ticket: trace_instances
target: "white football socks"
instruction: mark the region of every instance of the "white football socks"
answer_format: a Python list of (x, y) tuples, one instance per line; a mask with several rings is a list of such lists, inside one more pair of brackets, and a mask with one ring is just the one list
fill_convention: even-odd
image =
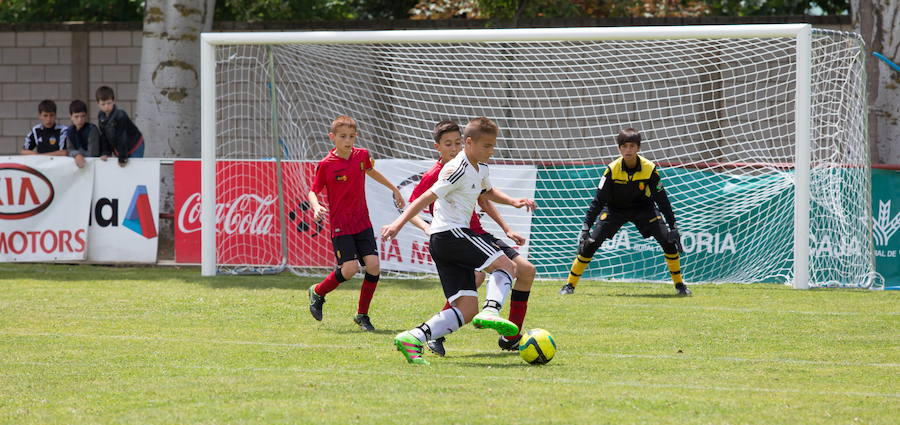
[[(436, 314), (430, 319), (418, 327), (414, 328), (410, 331), (414, 336), (424, 343), (427, 340), (434, 340), (457, 330), (464, 324), (462, 313), (455, 307), (451, 307), (450, 309), (444, 310)], [(426, 335), (425, 329), (430, 330), (430, 335)]]
[(512, 278), (505, 270), (496, 270), (490, 274), (487, 282), (486, 299), (483, 311), (487, 310), (499, 313), (511, 289), (512, 283)]

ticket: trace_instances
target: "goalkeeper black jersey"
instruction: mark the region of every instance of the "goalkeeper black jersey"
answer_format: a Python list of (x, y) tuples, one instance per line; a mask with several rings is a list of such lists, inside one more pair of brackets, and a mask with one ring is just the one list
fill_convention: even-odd
[(585, 223), (586, 227), (590, 228), (603, 208), (607, 206), (619, 210), (641, 210), (657, 206), (671, 228), (675, 223), (674, 214), (666, 193), (663, 189), (661, 179), (654, 163), (638, 154), (638, 161), (635, 167), (630, 169), (625, 166), (625, 161), (621, 157), (609, 164), (600, 180), (595, 196), (586, 214)]

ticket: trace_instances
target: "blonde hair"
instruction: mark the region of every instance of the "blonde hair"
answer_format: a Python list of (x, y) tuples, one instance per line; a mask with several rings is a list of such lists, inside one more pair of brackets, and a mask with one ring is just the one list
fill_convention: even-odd
[(350, 127), (355, 131), (357, 127), (356, 121), (352, 117), (345, 115), (340, 115), (332, 121), (330, 129), (331, 133), (335, 133), (338, 129), (338, 127), (342, 126), (346, 126)]

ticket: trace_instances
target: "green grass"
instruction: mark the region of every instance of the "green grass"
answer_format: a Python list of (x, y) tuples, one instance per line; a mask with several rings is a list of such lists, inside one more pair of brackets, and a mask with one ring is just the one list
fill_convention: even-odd
[(448, 357), (425, 356), (433, 363), (425, 368), (408, 365), (392, 346), (392, 336), (429, 318), (444, 302), (437, 281), (382, 281), (373, 301), (372, 317), (377, 333), (359, 332), (353, 323), (360, 279), (356, 278), (328, 296), (323, 323), (314, 321), (308, 314), (306, 288), (315, 281), (290, 275), (201, 278), (197, 268), (133, 268), (0, 264), (0, 422), (45, 424), (102, 423), (497, 423), (623, 423), (896, 424), (900, 413), (900, 293), (858, 290), (796, 290), (774, 285), (695, 285), (692, 298), (674, 298), (671, 285), (583, 282), (572, 297), (556, 295), (560, 282), (537, 282), (531, 296), (526, 326), (551, 330), (560, 347), (555, 359), (546, 366), (527, 366), (516, 354), (499, 352), (494, 331), (465, 327), (447, 338)]

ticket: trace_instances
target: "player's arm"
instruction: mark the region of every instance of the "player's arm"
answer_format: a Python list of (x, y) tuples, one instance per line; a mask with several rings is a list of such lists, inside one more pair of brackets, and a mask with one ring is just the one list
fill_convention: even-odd
[(478, 203), (482, 210), (498, 224), (506, 236), (510, 238), (515, 243), (520, 246), (524, 245), (526, 239), (511, 229), (499, 213), (499, 212), (491, 201), (486, 197), (487, 193), (493, 192), (493, 190), (481, 195), (478, 199)]
[(384, 239), (389, 240), (396, 236), (405, 224), (427, 207), (429, 205), (438, 199), (438, 196), (430, 189), (425, 192), (417, 199), (406, 207), (402, 214), (390, 224), (382, 227), (381, 234)]
[(673, 243), (679, 252), (683, 252), (680, 235), (677, 229), (673, 209), (666, 193), (661, 183), (661, 178), (655, 169), (652, 174), (649, 182), (651, 190), (651, 197), (656, 204), (659, 210), (664, 216), (669, 228), (666, 238), (669, 243)]
[(34, 137), (34, 132), (32, 131), (26, 135), (25, 142), (21, 151), (20, 152), (21, 155), (32, 155), (36, 154), (37, 145), (37, 141)]
[(395, 204), (398, 208), (402, 208), (405, 206), (405, 202), (398, 188), (391, 183), (388, 179), (379, 172), (373, 168), (372, 168), (368, 170), (367, 169), (366, 174), (373, 178), (373, 179), (387, 188), (392, 191)]
[(656, 204), (663, 215), (669, 228), (675, 228), (675, 217), (671, 203), (661, 183), (661, 178), (656, 170), (654, 170), (651, 176), (649, 183), (651, 190), (651, 197)]
[(581, 231), (582, 235), (589, 233), (602, 209), (605, 207), (609, 200), (613, 183), (611, 177), (611, 173), (608, 168), (607, 168), (599, 183), (593, 199), (586, 213)]
[(322, 191), (325, 186), (325, 172), (321, 167), (317, 166), (315, 172), (313, 182), (307, 197), (310, 205), (314, 214), (314, 220), (317, 221), (324, 219), (328, 212), (326, 208), (320, 204), (317, 193)]
[(479, 203), (481, 198), (485, 198), (490, 201), (511, 206), (518, 208), (525, 207), (528, 211), (532, 211), (536, 209), (536, 205), (533, 199), (527, 198), (513, 198), (498, 189), (498, 188), (494, 187), (480, 196)]
[(44, 153), (40, 155), (49, 156), (68, 156), (68, 150), (66, 149), (60, 149), (60, 150)]

